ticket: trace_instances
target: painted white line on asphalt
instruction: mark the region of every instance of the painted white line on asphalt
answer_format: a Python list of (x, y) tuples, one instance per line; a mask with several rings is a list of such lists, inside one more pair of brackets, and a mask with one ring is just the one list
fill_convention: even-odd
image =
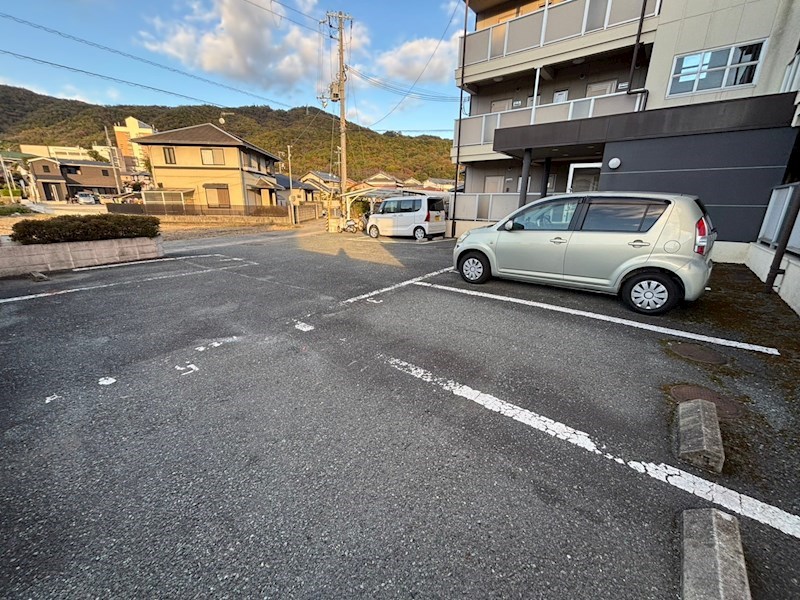
[(210, 257), (223, 257), (223, 254), (202, 254), (198, 255), (194, 255), (178, 257), (167, 257), (155, 259), (147, 259), (136, 261), (132, 261), (110, 264), (76, 268), (72, 269), (73, 272), (77, 272), (95, 270), (116, 268), (121, 267), (135, 265), (143, 265), (151, 263), (175, 261), (190, 259)]
[(313, 330), (316, 328), (312, 325), (308, 324), (301, 321), (295, 321), (295, 328), (303, 332), (308, 332)]
[(180, 242), (167, 242), (164, 248), (174, 251), (179, 251), (209, 249), (240, 245), (257, 244), (259, 245), (313, 236), (324, 235), (324, 231), (316, 232), (253, 238), (247, 239), (239, 239), (234, 241), (214, 243), (188, 242), (184, 243)]
[(572, 444), (594, 454), (628, 467), (639, 473), (670, 485), (736, 513), (767, 525), (796, 538), (800, 538), (800, 517), (677, 468), (663, 463), (658, 464), (623, 459), (605, 451), (605, 446), (597, 443), (586, 433), (495, 397), (454, 381), (436, 377), (429, 371), (399, 359), (382, 356), (386, 363), (397, 370), (439, 387), (455, 395), (472, 401), (486, 408), (544, 433)]
[(454, 270), (452, 266), (447, 268), (436, 271), (411, 279), (399, 283), (394, 285), (348, 299), (341, 302), (343, 304), (347, 304), (362, 300), (390, 291), (406, 286), (420, 282), (425, 279)]
[(182, 273), (151, 277), (97, 285), (28, 295), (8, 298), (4, 298), (0, 299), (0, 304), (24, 301), (80, 292), (148, 282), (167, 279), (203, 274), (239, 268), (249, 265), (245, 264), (237, 264), (237, 265), (212, 269), (206, 269)]
[(586, 311), (568, 308), (544, 303), (471, 290), (469, 290), (417, 281), (415, 285), (433, 288), (445, 291), (517, 304), (578, 316), (599, 320), (678, 337), (724, 346), (753, 351), (771, 355), (779, 356), (780, 352), (776, 348), (740, 342), (732, 340), (663, 327)]
[(98, 380), (98, 384), (101, 385), (105, 386), (110, 385), (116, 382), (116, 379), (111, 377), (103, 377)]

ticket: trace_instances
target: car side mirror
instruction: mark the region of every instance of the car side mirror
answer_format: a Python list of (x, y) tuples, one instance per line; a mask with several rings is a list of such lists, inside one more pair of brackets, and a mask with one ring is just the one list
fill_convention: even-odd
[(507, 231), (512, 231), (514, 228), (514, 224), (513, 219), (510, 219), (504, 223), (504, 229)]

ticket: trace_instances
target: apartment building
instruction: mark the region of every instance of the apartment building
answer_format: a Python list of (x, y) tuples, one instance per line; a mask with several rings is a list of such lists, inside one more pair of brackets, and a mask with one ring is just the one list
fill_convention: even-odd
[(467, 3), (475, 18), (475, 29), (467, 35), (455, 82), (470, 95), (469, 113), (456, 124), (452, 156), (466, 167), (465, 193), (457, 196), (455, 210), (458, 231), (498, 219), (523, 204), (547, 194), (598, 190), (657, 191), (698, 194), (706, 203), (723, 242), (750, 242), (756, 238), (773, 187), (799, 175), (797, 91), (800, 87), (800, 2), (789, 0), (471, 0)]
[(136, 138), (148, 136), (157, 133), (157, 130), (152, 126), (139, 120), (136, 117), (130, 116), (125, 119), (123, 123), (118, 123), (114, 125), (114, 133), (117, 149), (118, 147), (122, 159), (120, 167), (125, 171), (130, 173), (147, 171), (145, 151), (139, 144), (133, 141)]
[(132, 140), (145, 148), (152, 167), (152, 179), (157, 189), (143, 192), (145, 203), (176, 203), (184, 213), (231, 215), (257, 215), (261, 206), (277, 205), (276, 191), (279, 187), (273, 175), (275, 163), (281, 161), (278, 157), (210, 123), (167, 131)]

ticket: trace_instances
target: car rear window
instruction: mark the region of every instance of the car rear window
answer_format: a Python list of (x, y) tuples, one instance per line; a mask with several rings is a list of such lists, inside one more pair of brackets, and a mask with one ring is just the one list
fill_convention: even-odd
[(654, 225), (666, 209), (667, 203), (627, 202), (596, 202), (589, 204), (582, 228), (585, 231), (626, 232), (646, 232)]
[(440, 211), (444, 212), (445, 208), (444, 199), (442, 198), (428, 198), (428, 210), (433, 211)]

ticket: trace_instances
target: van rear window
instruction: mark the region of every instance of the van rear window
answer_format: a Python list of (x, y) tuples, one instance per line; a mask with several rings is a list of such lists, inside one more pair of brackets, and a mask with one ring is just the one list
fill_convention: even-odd
[(445, 211), (444, 198), (429, 198), (428, 203), (428, 210), (433, 211)]

